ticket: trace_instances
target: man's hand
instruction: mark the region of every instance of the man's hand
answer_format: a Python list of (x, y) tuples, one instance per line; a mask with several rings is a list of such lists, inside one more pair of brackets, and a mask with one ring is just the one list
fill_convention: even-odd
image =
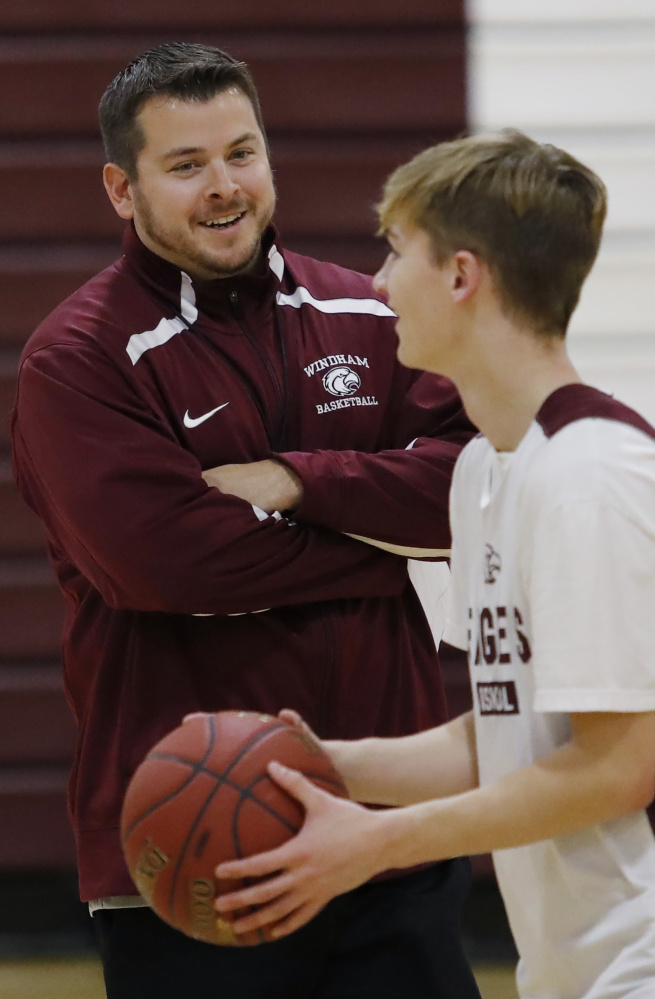
[(273, 923), (272, 936), (284, 937), (308, 922), (334, 897), (355, 888), (389, 866), (385, 854), (387, 812), (370, 811), (351, 801), (335, 797), (319, 788), (299, 773), (272, 762), (268, 772), (282, 788), (302, 803), (306, 811), (305, 822), (300, 832), (281, 847), (246, 859), (226, 862), (215, 868), (218, 879), (270, 876), (264, 882), (218, 897), (214, 905), (219, 912), (238, 910), (251, 905), (262, 906), (255, 911), (236, 920), (232, 928), (238, 934)]
[(256, 506), (270, 514), (276, 511), (293, 511), (300, 506), (303, 496), (303, 490), (301, 482), (297, 475), (283, 465), (270, 459), (241, 464), (227, 464), (206, 470), (202, 474), (208, 485), (218, 488), (221, 492), (234, 495)]

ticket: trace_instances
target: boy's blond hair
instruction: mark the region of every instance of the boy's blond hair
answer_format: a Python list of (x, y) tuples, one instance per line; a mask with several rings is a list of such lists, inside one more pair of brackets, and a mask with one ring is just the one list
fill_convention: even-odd
[(397, 219), (415, 225), (429, 234), (435, 262), (440, 264), (458, 250), (470, 250), (488, 265), (505, 313), (539, 333), (563, 336), (599, 247), (607, 202), (605, 186), (595, 173), (558, 147), (538, 143), (515, 129), (446, 142), (423, 151), (388, 177), (378, 211), (382, 235)]

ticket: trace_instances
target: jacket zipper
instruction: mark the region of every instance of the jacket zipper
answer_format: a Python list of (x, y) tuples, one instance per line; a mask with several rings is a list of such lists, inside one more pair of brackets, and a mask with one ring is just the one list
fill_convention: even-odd
[(285, 444), (287, 415), (286, 411), (288, 398), (287, 383), (287, 362), (285, 344), (280, 325), (276, 307), (274, 307), (274, 320), (281, 348), (285, 383), (283, 392), (267, 357), (262, 351), (256, 340), (243, 325), (238, 294), (233, 290), (229, 296), (232, 311), (239, 327), (257, 354), (262, 360), (273, 385), (275, 393), (281, 408), (281, 417), (277, 435), (277, 439), (273, 439), (262, 402), (249, 375), (211, 339), (195, 326), (187, 321), (180, 312), (174, 309), (174, 314), (187, 330), (198, 337), (211, 350), (220, 355), (226, 365), (231, 368), (244, 386), (258, 413), (265, 431), (271, 450), (281, 452), (286, 450)]
[(257, 338), (252, 334), (243, 321), (243, 314), (237, 290), (232, 289), (229, 294), (229, 300), (235, 320), (263, 365), (268, 375), (276, 396), (280, 413), (279, 423), (276, 431), (268, 433), (269, 440), (272, 450), (281, 452), (286, 449), (285, 445), (288, 398), (288, 371), (285, 345), (276, 305), (273, 306), (274, 312), (274, 322), (279, 341), (284, 383), (281, 385), (274, 368), (267, 354), (260, 344)]

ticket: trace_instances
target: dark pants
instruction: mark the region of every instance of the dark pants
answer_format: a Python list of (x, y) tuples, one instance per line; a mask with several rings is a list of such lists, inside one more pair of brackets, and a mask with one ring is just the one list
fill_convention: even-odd
[(99, 939), (108, 999), (181, 999), (187, 995), (207, 999), (419, 999), (481, 999), (459, 941), (459, 910), (471, 876), (468, 861), (457, 859), (394, 879), (368, 884), (333, 900), (311, 923), (282, 940), (253, 947), (236, 948), (220, 947), (196, 941), (165, 925), (149, 908), (97, 910), (93, 917)]

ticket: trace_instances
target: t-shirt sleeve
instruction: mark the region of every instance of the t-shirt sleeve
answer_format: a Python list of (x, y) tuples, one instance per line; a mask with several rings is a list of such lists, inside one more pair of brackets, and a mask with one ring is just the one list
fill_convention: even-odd
[(655, 537), (646, 514), (642, 519), (629, 516), (615, 504), (596, 499), (559, 506), (541, 515), (535, 523), (529, 560), (530, 570), (528, 584), (535, 684), (535, 711), (655, 711), (655, 654), (652, 623), (655, 604)]

